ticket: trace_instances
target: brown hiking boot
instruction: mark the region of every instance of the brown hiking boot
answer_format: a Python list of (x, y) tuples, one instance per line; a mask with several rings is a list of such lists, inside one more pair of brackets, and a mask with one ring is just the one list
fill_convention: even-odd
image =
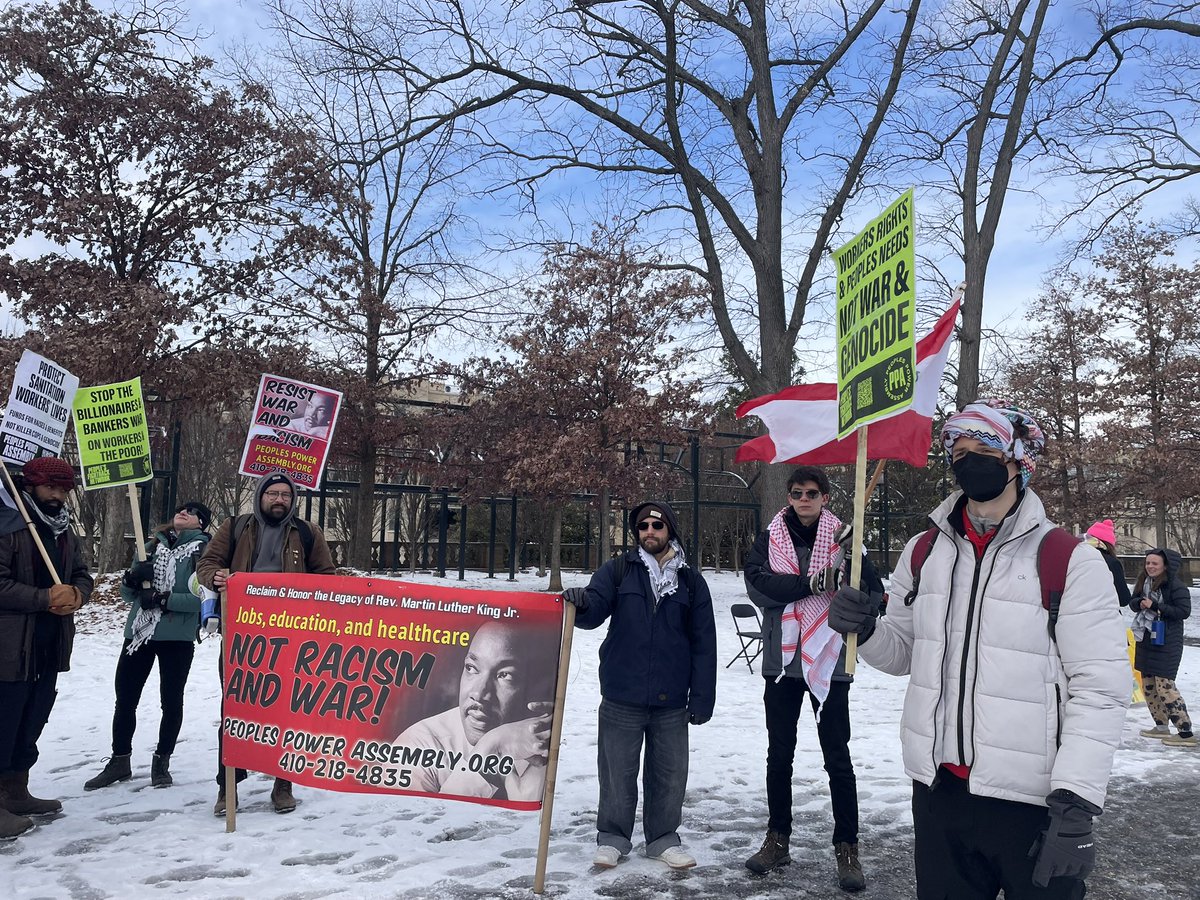
[(840, 888), (849, 892), (855, 892), (863, 890), (866, 886), (865, 877), (858, 856), (858, 845), (843, 842), (834, 845), (837, 864)]
[(35, 823), (30, 818), (12, 813), (0, 807), (0, 839), (12, 839), (33, 828)]
[(276, 778), (271, 794), (271, 801), (275, 811), (282, 814), (294, 811), (297, 805), (293, 795), (291, 782), (280, 778)]
[(773, 830), (769, 830), (759, 851), (746, 861), (745, 865), (748, 869), (757, 874), (765, 874), (776, 868), (790, 864), (791, 860), (789, 853), (789, 837)]
[[(215, 816), (220, 817), (225, 817), (227, 810), (226, 793), (225, 788), (222, 784), (218, 790), (218, 796), (214, 805), (213, 811)], [(234, 797), (235, 811), (237, 807), (237, 795), (235, 790)]]
[(9, 812), (19, 816), (54, 814), (62, 810), (62, 803), (55, 799), (43, 799), (32, 796), (28, 790), (29, 771), (21, 772), (11, 773), (0, 777), (0, 805)]

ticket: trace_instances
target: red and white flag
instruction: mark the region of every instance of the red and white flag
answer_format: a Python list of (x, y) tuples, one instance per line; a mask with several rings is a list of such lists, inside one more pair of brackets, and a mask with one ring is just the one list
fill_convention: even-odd
[[(823, 465), (854, 464), (857, 453), (857, 437), (853, 434), (837, 441), (837, 386), (831, 382), (788, 387), (777, 393), (744, 402), (737, 408), (737, 418), (752, 414), (763, 420), (770, 434), (752, 439), (738, 448), (735, 461)], [(916, 379), (912, 406), (901, 413), (868, 425), (868, 458), (901, 460), (917, 467), (925, 467), (932, 438), (932, 423), (939, 387), (949, 354), (950, 340), (961, 303), (957, 299), (939, 319), (930, 333), (916, 344)]]

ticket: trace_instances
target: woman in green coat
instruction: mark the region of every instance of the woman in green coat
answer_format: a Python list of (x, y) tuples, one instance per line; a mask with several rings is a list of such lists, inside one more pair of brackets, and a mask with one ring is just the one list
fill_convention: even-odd
[(116, 702), (112, 730), (112, 755), (103, 770), (84, 785), (89, 791), (131, 778), (132, 738), (135, 730), (137, 705), (156, 659), (159, 665), (162, 716), (157, 747), (152, 759), (151, 784), (158, 788), (172, 784), (169, 764), (183, 720), (183, 700), (199, 626), (200, 599), (191, 592), (189, 581), (210, 538), (207, 529), (212, 517), (209, 508), (195, 500), (181, 504), (170, 524), (161, 526), (147, 546), (147, 560), (135, 561), (122, 580), (121, 595), (130, 605), (123, 647), (117, 663), (115, 678)]

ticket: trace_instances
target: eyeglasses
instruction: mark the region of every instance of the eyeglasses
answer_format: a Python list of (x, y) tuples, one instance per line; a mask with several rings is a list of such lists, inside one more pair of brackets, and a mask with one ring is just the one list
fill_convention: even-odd
[(189, 515), (199, 518), (200, 514), (199, 510), (196, 507), (186, 506), (180, 508), (177, 512), (177, 514), (183, 513)]
[(660, 531), (666, 528), (666, 524), (662, 521), (652, 520), (647, 520), (638, 523), (637, 528), (639, 532), (643, 532), (652, 529), (656, 531)]
[(813, 500), (821, 496), (822, 492), (815, 489), (807, 490), (792, 490), (788, 492), (791, 499), (799, 501), (804, 499)]
[(290, 491), (267, 491), (262, 495), (265, 499), (272, 500), (290, 500), (292, 496)]

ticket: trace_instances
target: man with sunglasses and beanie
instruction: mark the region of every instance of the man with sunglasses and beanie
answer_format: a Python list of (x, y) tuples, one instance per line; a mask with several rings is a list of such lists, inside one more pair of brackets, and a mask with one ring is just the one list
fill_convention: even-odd
[(682, 848), (678, 832), (688, 773), (688, 726), (705, 724), (711, 717), (715, 702), (716, 668), (715, 626), (709, 589), (698, 571), (686, 563), (674, 511), (664, 501), (646, 501), (633, 508), (628, 521), (638, 546), (602, 565), (585, 588), (569, 588), (562, 596), (577, 608), (576, 626), (592, 630), (608, 620), (608, 632), (600, 650), (600, 684), (602, 699), (599, 711), (598, 740), (599, 795), (597, 849), (592, 862), (599, 868), (612, 868), (630, 852), (638, 796), (637, 779), (644, 740), (643, 823), (646, 856), (675, 869), (691, 868), (697, 861)]
[(55, 702), (58, 672), (68, 671), (75, 633), (74, 614), (90, 597), (94, 583), (82, 558), (80, 544), (70, 524), (67, 496), (76, 484), (74, 468), (63, 459), (39, 456), (23, 464), (18, 486), (26, 509), (54, 567), (54, 574), (47, 566), (28, 527), (18, 519), (0, 533), (0, 838), (12, 838), (33, 827), (31, 816), (58, 813), (61, 802), (33, 797), (28, 790), (29, 773), (39, 756), (37, 743)]
[[(787, 505), (774, 516), (768, 528), (759, 534), (747, 558), (744, 572), (748, 596), (762, 610), (764, 703), (768, 742), (767, 769), (768, 831), (762, 847), (746, 861), (746, 867), (759, 875), (790, 863), (789, 843), (792, 826), (792, 779), (798, 724), (807, 696), (817, 719), (818, 736), (829, 784), (834, 827), (832, 838), (841, 889), (861, 891), (866, 884), (858, 854), (858, 806), (856, 780), (850, 749), (849, 687), (853, 677), (845, 672), (845, 642), (826, 622), (831, 598), (849, 572), (849, 532), (828, 508), (831, 487), (824, 471), (816, 466), (801, 466), (788, 479)], [(879, 605), (884, 588), (869, 559), (863, 558), (861, 582), (871, 603)]]
[[(291, 478), (283, 472), (274, 472), (259, 478), (254, 497), (254, 512), (227, 519), (216, 532), (197, 566), (197, 578), (202, 585), (218, 592), (224, 591), (229, 574), (236, 572), (335, 574), (335, 567), (326, 540), (318, 527), (296, 516), (297, 488)], [(290, 813), (296, 808), (291, 781), (276, 777), (271, 794), (272, 806), (277, 813)], [(213, 809), (216, 816), (226, 815), (225, 768), (222, 762), (222, 728), (218, 726), (218, 797)], [(239, 783), (247, 777), (246, 770), (237, 769), (236, 778)]]
[[(884, 672), (910, 676), (901, 721), (904, 770), (911, 778), (918, 900), (995, 900), (1002, 889), (1006, 900), (1077, 900), (1086, 894), (1085, 879), (1095, 864), (1093, 817), (1100, 815), (1130, 696), (1125, 631), (1108, 568), (1097, 550), (1066, 535), (1058, 567), (1043, 562), (1042, 547), (1061, 543), (1039, 497), (1027, 487), (1044, 444), (1044, 434), (1029, 414), (999, 400), (985, 400), (968, 405), (945, 421), (940, 440), (959, 486), (931, 515), (932, 529), (909, 541), (892, 576), (888, 616), (878, 620), (870, 599), (846, 586), (839, 590), (830, 608), (829, 625), (843, 633), (858, 633), (861, 659)], [(1045, 592), (1043, 578), (1056, 585), (1062, 577), (1062, 591)]]

